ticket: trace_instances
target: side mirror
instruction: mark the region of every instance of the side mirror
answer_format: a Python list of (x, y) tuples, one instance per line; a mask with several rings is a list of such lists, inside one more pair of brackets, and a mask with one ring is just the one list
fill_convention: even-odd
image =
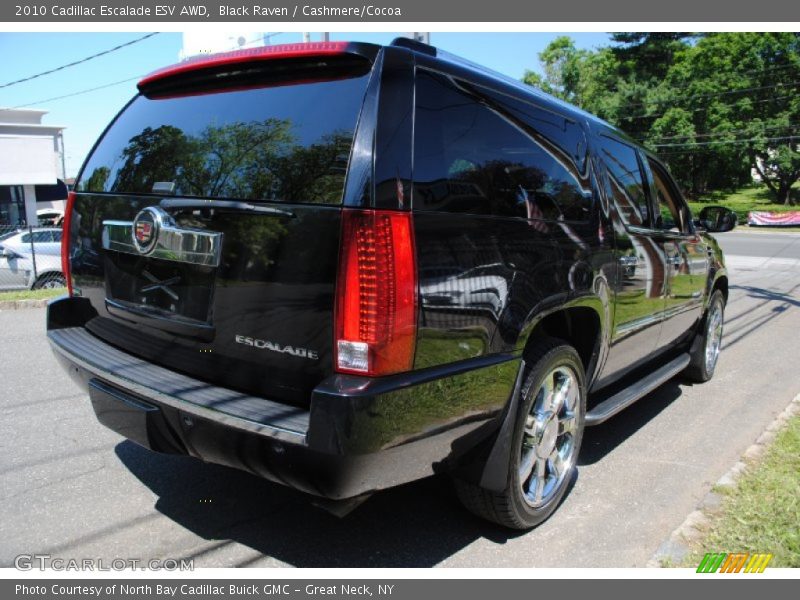
[(0, 258), (4, 258), (9, 259), (15, 258), (17, 255), (12, 250), (4, 248), (5, 247), (0, 247)]
[(736, 226), (737, 220), (736, 213), (726, 207), (720, 206), (706, 206), (701, 210), (695, 223), (701, 228), (711, 233), (720, 233), (730, 231)]

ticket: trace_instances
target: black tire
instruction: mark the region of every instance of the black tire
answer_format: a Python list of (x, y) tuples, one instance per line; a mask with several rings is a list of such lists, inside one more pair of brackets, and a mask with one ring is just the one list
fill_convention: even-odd
[(50, 272), (39, 277), (34, 284), (32, 289), (53, 289), (66, 287), (66, 281), (64, 277), (61, 273)]
[(692, 382), (701, 383), (708, 381), (712, 378), (717, 364), (721, 342), (724, 319), (725, 300), (724, 296), (720, 290), (715, 290), (712, 295), (702, 323), (701, 328), (692, 344), (690, 351), (690, 362), (684, 372), (685, 378)]
[[(526, 355), (526, 363), (530, 365), (521, 389), (511, 446), (512, 450), (507, 470), (505, 489), (499, 493), (487, 490), (467, 481), (455, 480), (456, 493), (466, 508), (478, 516), (512, 529), (529, 529), (543, 522), (555, 511), (572, 480), (583, 434), (586, 405), (586, 389), (584, 369), (580, 358), (575, 349), (562, 341), (548, 338), (539, 341)], [(553, 376), (554, 387), (572, 377), (576, 394), (572, 410), (542, 411), (545, 379)], [(564, 472), (553, 478), (548, 492), (546, 483), (553, 460), (539, 456), (539, 451), (546, 453), (551, 444), (560, 457), (560, 445), (570, 443), (568, 461), (562, 465)], [(523, 481), (520, 472), (524, 455), (528, 457), (532, 453), (534, 462), (528, 477)], [(564, 431), (552, 439), (552, 420), (557, 418), (556, 431), (561, 432), (562, 415), (564, 423), (573, 422), (571, 431)], [(531, 496), (530, 486), (537, 482), (541, 481), (543, 491), (539, 500)], [(530, 446), (534, 438), (528, 433), (532, 431), (544, 431), (538, 438), (542, 444)], [(543, 460), (545, 473), (540, 478), (537, 473)], [(571, 400), (565, 397), (561, 409), (568, 408)], [(554, 415), (546, 419), (540, 416), (546, 413)], [(546, 422), (544, 429), (538, 426)]]

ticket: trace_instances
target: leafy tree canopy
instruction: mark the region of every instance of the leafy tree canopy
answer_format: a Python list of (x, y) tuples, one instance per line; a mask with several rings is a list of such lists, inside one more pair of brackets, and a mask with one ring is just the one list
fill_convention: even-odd
[(772, 192), (776, 202), (793, 205), (799, 201), (790, 188), (800, 177), (800, 33), (716, 33), (699, 35), (684, 33), (622, 33), (612, 34), (611, 45), (593, 50), (578, 50), (568, 36), (557, 37), (539, 56), (543, 76), (528, 70), (522, 80), (604, 118), (657, 152), (666, 162), (688, 195), (698, 197), (712, 190), (731, 189), (751, 181), (751, 170), (756, 172)]

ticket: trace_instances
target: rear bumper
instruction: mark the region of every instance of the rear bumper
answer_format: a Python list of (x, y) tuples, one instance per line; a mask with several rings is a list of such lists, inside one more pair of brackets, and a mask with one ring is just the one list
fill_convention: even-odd
[(309, 411), (209, 384), (145, 361), (100, 340), (82, 326), (96, 315), (82, 298), (60, 298), (48, 306), (47, 335), (54, 352), (66, 370), (89, 390), (92, 404), (100, 422), (135, 442), (156, 451), (187, 454), (207, 461), (242, 469), (314, 495), (335, 499), (348, 498), (411, 481), (456, 466), (458, 460), (497, 430), (501, 411), (511, 394), (520, 358), (505, 354), (380, 379), (335, 375), (321, 382), (313, 391)]

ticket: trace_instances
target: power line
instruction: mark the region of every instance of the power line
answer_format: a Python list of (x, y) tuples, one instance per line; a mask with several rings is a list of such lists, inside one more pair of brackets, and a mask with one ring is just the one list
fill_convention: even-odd
[[(11, 108), (22, 108), (42, 104), (53, 101), (67, 98), (80, 95), (99, 90), (118, 85), (135, 80), (141, 79), (144, 75), (139, 75), (130, 78), (95, 87), (67, 94), (33, 102), (27, 103), (13, 107)], [(1, 110), (11, 110), (9, 109), (0, 109)]]
[[(729, 130), (714, 132), (664, 136), (656, 136), (654, 140), (663, 140), (687, 138), (693, 137), (697, 138), (710, 137), (708, 138), (721, 137), (732, 134), (745, 133), (757, 133), (750, 129), (739, 129), (737, 130)], [(786, 125), (780, 125), (760, 128), (760, 131), (766, 131), (786, 129), (796, 129), (800, 128), (800, 125), (795, 125), (790, 124)]]
[(91, 60), (108, 54), (140, 42), (154, 36), (160, 32), (153, 32), (101, 52), (95, 54), (73, 62), (39, 73), (23, 78), (3, 84), (0, 84), (0, 88), (4, 88), (28, 81), (47, 75), (87, 62)]
[[(624, 117), (625, 119), (634, 120), (650, 118), (657, 118), (663, 116), (672, 108), (680, 108), (687, 112), (692, 113), (700, 112), (708, 110), (709, 106), (700, 107), (692, 109), (687, 109), (676, 104), (676, 105), (669, 107), (665, 112), (649, 114), (645, 114), (629, 116)], [(789, 94), (791, 95), (778, 96), (752, 101), (751, 104), (759, 104), (773, 102), (785, 99), (796, 98), (798, 94)], [(727, 108), (734, 108), (730, 105), (723, 105)]]
[[(800, 80), (795, 82), (781, 83), (765, 86), (757, 86), (748, 88), (724, 90), (720, 92), (709, 93), (680, 98), (680, 101), (703, 97), (712, 97), (762, 89), (768, 89), (774, 87), (788, 86), (800, 84)], [(656, 104), (663, 104), (677, 101), (674, 99), (669, 100), (656, 100), (623, 104), (619, 105), (617, 109)], [(748, 73), (764, 74), (780, 70), (784, 70), (790, 68), (800, 70), (800, 66), (794, 65), (783, 65), (761, 70), (746, 71), (737, 75)], [(683, 85), (670, 85), (668, 90), (684, 89), (695, 84), (695, 82), (689, 82)], [(642, 115), (626, 118), (646, 118), (653, 115), (644, 114)], [(795, 96), (783, 96), (786, 98)]]
[[(145, 75), (140, 75), (117, 81), (99, 86), (81, 90), (67, 94), (27, 103), (8, 108), (0, 108), (0, 111), (33, 106), (53, 101), (80, 95), (118, 85), (132, 81), (141, 79)], [(284, 34), (286, 32), (273, 32), (257, 37), (244, 43), (247, 45), (265, 39), (269, 39), (276, 36)], [(155, 33), (138, 39), (128, 43), (129, 44), (134, 43), (155, 34)]]
[[(732, 73), (732, 75), (740, 76), (759, 75), (771, 73), (788, 69), (794, 69), (800, 71), (800, 65), (788, 64), (784, 64), (766, 68)], [(670, 90), (688, 88), (696, 84), (695, 80), (690, 82), (686, 82), (682, 84), (669, 84), (668, 86)]]
[[(733, 73), (730, 75), (741, 76), (746, 76), (751, 74), (762, 75), (784, 70), (789, 69), (793, 69), (800, 72), (800, 65), (780, 65), (771, 68), (767, 68), (760, 70), (755, 70)], [(669, 91), (689, 88), (698, 83), (695, 80), (681, 84), (663, 84), (667, 87), (663, 89)], [(648, 103), (647, 101), (643, 102), (627, 104), (622, 106), (631, 106), (644, 105)], [(658, 87), (652, 89), (658, 90)], [(737, 90), (728, 90), (732, 92)], [(750, 77), (751, 80), (755, 78)]]
[[(800, 85), (800, 81), (792, 81), (794, 82), (781, 83), (763, 86), (759, 86), (729, 90), (704, 94), (699, 94), (680, 98), (680, 102), (700, 98), (714, 97), (734, 94), (752, 91), (756, 91), (770, 89), (779, 87)], [(620, 108), (625, 108), (639, 106), (645, 106), (653, 104), (675, 103), (675, 99), (669, 100), (654, 100), (642, 102), (625, 104), (620, 106)]]
[(663, 144), (651, 144), (651, 147), (657, 148), (662, 147), (672, 147), (676, 148), (685, 147), (693, 147), (715, 145), (721, 145), (771, 141), (781, 141), (797, 139), (800, 140), (800, 135), (793, 135), (791, 136), (786, 136), (766, 138), (757, 138), (733, 140), (729, 140), (702, 142), (685, 143)]

